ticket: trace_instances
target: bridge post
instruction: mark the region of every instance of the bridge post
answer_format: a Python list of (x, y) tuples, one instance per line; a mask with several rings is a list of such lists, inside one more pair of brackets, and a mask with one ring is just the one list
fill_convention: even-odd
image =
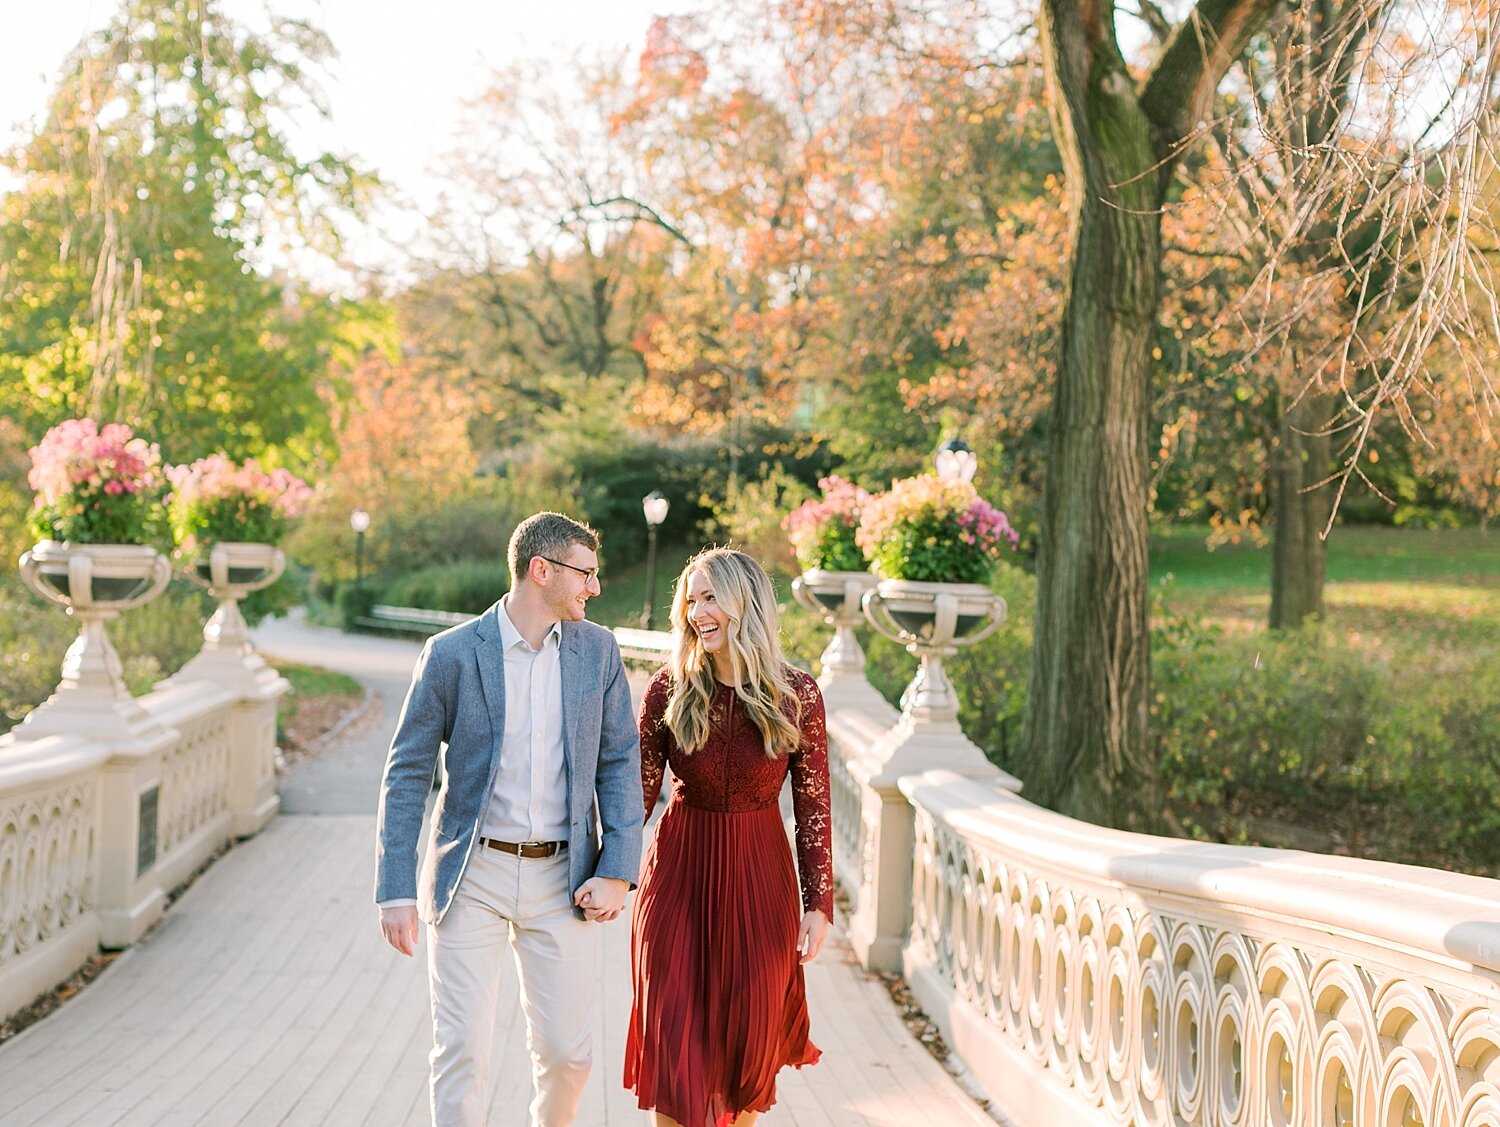
[(163, 754), (178, 740), (178, 731), (160, 728), (151, 741), (115, 745), (102, 766), (100, 780), (100, 847), (97, 886), (97, 906), (100, 946), (117, 950), (131, 945), (162, 917), (167, 901), (157, 868), (158, 823)]

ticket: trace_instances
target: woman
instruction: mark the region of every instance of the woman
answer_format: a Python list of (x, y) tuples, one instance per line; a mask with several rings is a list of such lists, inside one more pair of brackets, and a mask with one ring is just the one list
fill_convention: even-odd
[[(654, 808), (667, 764), (673, 771), (671, 799), (646, 850), (632, 917), (633, 1004), (626, 1048), (625, 1081), (660, 1127), (747, 1127), (775, 1102), (775, 1076), (782, 1066), (816, 1063), (820, 1051), (810, 1042), (802, 967), (823, 947), (832, 913), (831, 826), (824, 705), (815, 680), (787, 664), (780, 650), (777, 611), (770, 580), (757, 561), (738, 551), (711, 548), (690, 560), (677, 583), (672, 607), (673, 657), (645, 691), (640, 724), (644, 798), (647, 814)], [(802, 914), (798, 920), (798, 885), (777, 800), (788, 773), (792, 780)]]

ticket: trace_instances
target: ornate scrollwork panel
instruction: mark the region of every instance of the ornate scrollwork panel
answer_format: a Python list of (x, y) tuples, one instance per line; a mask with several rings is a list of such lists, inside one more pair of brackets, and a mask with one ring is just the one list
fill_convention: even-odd
[(158, 852), (164, 858), (205, 825), (228, 810), (230, 753), (227, 717), (223, 712), (215, 712), (182, 725), (180, 738), (163, 755), (158, 827)]
[(0, 799), (0, 966), (59, 935), (92, 907), (97, 782), (91, 778)]
[(1339, 949), (1331, 926), (1324, 935), (1305, 927), (1295, 939), (1279, 932), (1275, 922), (1232, 910), (1207, 895), (1198, 906), (1178, 896), (1155, 903), (1149, 891), (1070, 881), (1032, 856), (1005, 854), (956, 832), (916, 804), (911, 944), (949, 984), (955, 996), (1042, 1073), (1098, 1110), (1099, 1122), (1164, 1127), (1500, 1127), (1500, 980), (1454, 968), (1448, 959), (1383, 961), (1356, 937)]

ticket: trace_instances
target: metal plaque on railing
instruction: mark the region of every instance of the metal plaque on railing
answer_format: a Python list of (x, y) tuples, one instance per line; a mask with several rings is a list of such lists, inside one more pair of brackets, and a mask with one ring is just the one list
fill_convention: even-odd
[(137, 868), (137, 876), (144, 874), (155, 865), (157, 854), (159, 787), (153, 786), (139, 793)]

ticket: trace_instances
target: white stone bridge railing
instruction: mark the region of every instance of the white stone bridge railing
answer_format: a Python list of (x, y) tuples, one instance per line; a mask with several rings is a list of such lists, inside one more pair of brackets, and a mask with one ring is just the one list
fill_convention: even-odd
[(148, 695), (132, 700), (115, 678), (66, 679), (36, 725), (24, 723), (0, 740), (0, 1020), (72, 975), (99, 947), (120, 948), (135, 942), (162, 914), (169, 894), (228, 842), (255, 833), (271, 820), (279, 807), (274, 770), (276, 704), (288, 684), (249, 651), (209, 646), (198, 662)]
[(1079, 1120), (1124, 1124), (1377, 1125), (1500, 1124), (1500, 882), (1411, 867), (1281, 850), (1213, 845), (1102, 830), (1053, 814), (977, 780), (939, 771), (903, 778), (901, 787), (916, 811), (912, 917), (903, 970), (921, 1002), (945, 1024), (959, 1053), (1004, 1096), (1003, 1106), (1017, 1122)]
[(1042, 810), (1013, 793), (1017, 785), (964, 746), (952, 718), (895, 715), (854, 670), (825, 670), (840, 875), (857, 904), (850, 939), (866, 967), (901, 972), (954, 1051), (1004, 1115), (1020, 1127), (1096, 1124), (1177, 1127), (1500, 1127), (1500, 882), (1414, 867), (1281, 850), (1216, 845), (1111, 831)]

